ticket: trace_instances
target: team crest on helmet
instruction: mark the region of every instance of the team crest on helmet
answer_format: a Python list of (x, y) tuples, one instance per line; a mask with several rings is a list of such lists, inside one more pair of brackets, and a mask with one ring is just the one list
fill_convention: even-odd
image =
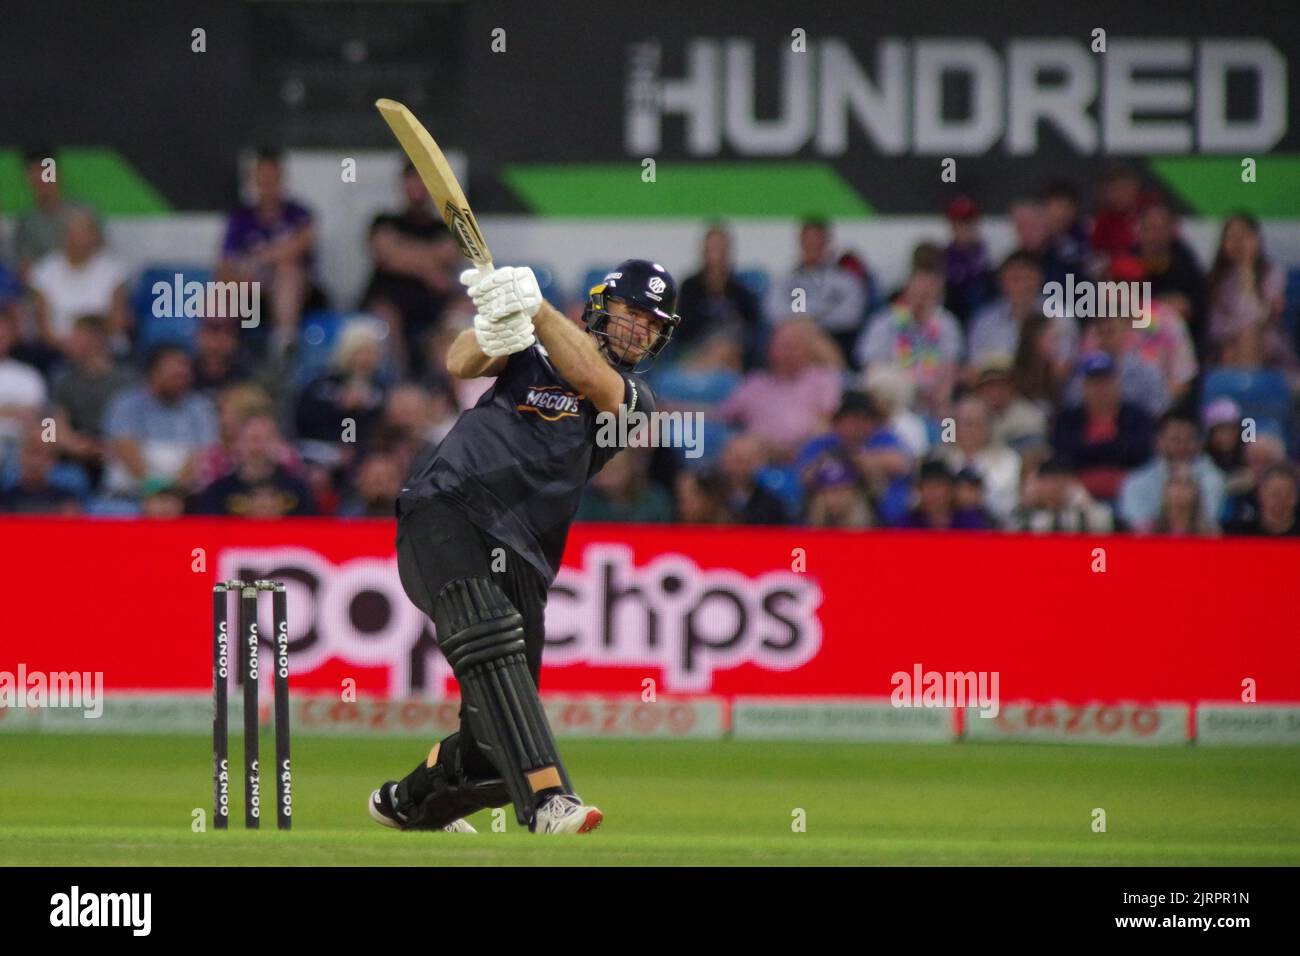
[(666, 287), (664, 280), (657, 276), (655, 276), (650, 278), (648, 285), (650, 291), (657, 294), (663, 292)]

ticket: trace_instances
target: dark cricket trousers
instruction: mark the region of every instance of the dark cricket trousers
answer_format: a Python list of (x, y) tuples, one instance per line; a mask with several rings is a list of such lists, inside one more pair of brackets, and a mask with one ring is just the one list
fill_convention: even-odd
[[(397, 567), (403, 588), (410, 600), (433, 620), (436, 598), (447, 583), (469, 577), (487, 578), (498, 585), (523, 618), (527, 662), (534, 684), (538, 684), (544, 641), (544, 613), (549, 586), (540, 573), (508, 546), (486, 534), (469, 521), (454, 502), (436, 497), (414, 502), (398, 501)], [(455, 750), (459, 749), (465, 774), (472, 779), (494, 778), (501, 775), (476, 745), (462, 709), (460, 730), (442, 742), (438, 762), (449, 764)], [(493, 551), (499, 547), (504, 555), (504, 571), (493, 571)]]

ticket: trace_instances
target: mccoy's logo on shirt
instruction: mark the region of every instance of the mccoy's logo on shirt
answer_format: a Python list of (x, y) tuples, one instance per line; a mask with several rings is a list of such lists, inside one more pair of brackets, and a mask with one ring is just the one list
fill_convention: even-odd
[(523, 401), (517, 405), (517, 410), (533, 412), (547, 421), (557, 421), (566, 417), (578, 417), (580, 405), (585, 396), (565, 390), (560, 386), (529, 387)]

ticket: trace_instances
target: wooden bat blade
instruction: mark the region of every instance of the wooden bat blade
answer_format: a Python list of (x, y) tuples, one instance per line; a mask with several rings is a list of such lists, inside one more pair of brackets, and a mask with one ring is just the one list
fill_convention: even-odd
[(492, 256), (462, 189), (442, 151), (428, 131), (403, 104), (387, 99), (379, 99), (375, 104), (415, 168), (463, 254), (476, 265), (491, 265)]

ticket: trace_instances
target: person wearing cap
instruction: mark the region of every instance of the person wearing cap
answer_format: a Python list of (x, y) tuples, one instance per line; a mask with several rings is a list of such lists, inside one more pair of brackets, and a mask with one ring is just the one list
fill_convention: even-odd
[(1048, 419), (1044, 410), (1024, 396), (1017, 387), (1013, 377), (1013, 365), (1010, 355), (995, 355), (990, 356), (975, 368), (973, 391), (985, 404), (988, 410), (992, 440), (1004, 444), (1017, 451), (1046, 442), (1048, 431)]
[(1205, 406), (1203, 413), (1203, 424), (1206, 431), (1205, 452), (1227, 478), (1245, 468), (1244, 444), (1242, 434), (1244, 423), (1240, 407), (1231, 397), (1220, 397)]
[(910, 493), (909, 480), (914, 457), (900, 438), (888, 425), (880, 405), (869, 395), (850, 390), (845, 395), (833, 418), (830, 431), (810, 440), (799, 453), (795, 465), (804, 486), (810, 489), (820, 467), (827, 461), (833, 459), (847, 464), (856, 474), (873, 501), (882, 520), (888, 523), (900, 521), (908, 506)]
[(811, 527), (824, 528), (861, 529), (872, 527), (875, 522), (867, 493), (860, 476), (850, 463), (835, 457), (826, 457), (815, 467), (808, 483), (809, 494), (805, 514), (805, 523)]
[(985, 488), (983, 478), (979, 472), (971, 467), (963, 467), (954, 475), (954, 511), (952, 525), (953, 529), (980, 530), (997, 529), (1001, 523), (988, 509), (985, 504)]
[[(1043, 315), (1043, 273), (1037, 258), (1023, 251), (1016, 251), (1007, 256), (1000, 265), (998, 273), (999, 296), (976, 314), (971, 324), (968, 343), (967, 363), (973, 366), (996, 354), (1014, 354), (1025, 326), (1029, 320)], [(1062, 362), (1072, 362), (1077, 354), (1079, 334), (1077, 321), (1071, 316), (1054, 316), (1049, 318), (1055, 330), (1056, 358)]]
[(919, 470), (916, 488), (916, 504), (899, 523), (900, 527), (909, 529), (942, 530), (952, 529), (955, 510), (955, 477), (951, 469), (941, 460), (930, 460), (923, 463)]
[(1156, 434), (1156, 454), (1149, 463), (1129, 474), (1121, 486), (1117, 510), (1123, 521), (1136, 531), (1150, 531), (1160, 512), (1166, 483), (1175, 469), (1186, 467), (1195, 480), (1205, 526), (1212, 526), (1217, 520), (1224, 501), (1224, 476), (1202, 448), (1196, 420), (1186, 413), (1171, 411), (1161, 417)]
[[(1153, 419), (1170, 407), (1171, 401), (1169, 390), (1159, 371), (1140, 354), (1132, 337), (1132, 318), (1109, 315), (1092, 319), (1084, 339), (1083, 352), (1107, 355), (1117, 373), (1124, 401), (1138, 405)], [(1068, 405), (1077, 405), (1081, 402), (1084, 385), (1084, 374), (1080, 364), (1066, 389), (1064, 402)]]
[(1107, 352), (1095, 352), (1085, 356), (1080, 364), (1082, 403), (1059, 412), (1054, 424), (1051, 443), (1054, 450), (1077, 469), (1080, 481), (1094, 498), (1110, 502), (1116, 497), (1125, 474), (1149, 460), (1153, 442), (1151, 418), (1141, 407), (1124, 399), (1114, 360)]
[(985, 242), (979, 232), (980, 207), (970, 197), (957, 196), (947, 206), (946, 215), (953, 239), (944, 249), (946, 284), (945, 308), (952, 312), (965, 328), (972, 314), (996, 295), (993, 271)]

